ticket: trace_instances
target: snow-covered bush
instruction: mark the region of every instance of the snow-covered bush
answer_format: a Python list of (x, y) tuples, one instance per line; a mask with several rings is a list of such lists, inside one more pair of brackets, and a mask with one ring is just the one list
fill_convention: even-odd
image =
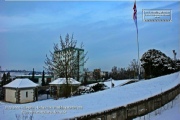
[(93, 86), (92, 87), (95, 92), (107, 89), (110, 89), (103, 83), (100, 82), (98, 83)]
[(141, 61), (141, 65), (144, 69), (145, 71), (145, 76), (144, 76), (146, 79), (159, 76), (164, 75), (177, 71), (177, 67), (176, 66), (175, 61), (174, 61), (169, 57), (167, 56), (159, 50), (153, 49), (151, 49), (149, 50), (142, 55)]

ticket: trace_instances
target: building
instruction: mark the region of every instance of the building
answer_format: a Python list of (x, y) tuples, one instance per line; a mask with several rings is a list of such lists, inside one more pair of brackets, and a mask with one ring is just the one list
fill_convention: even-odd
[(99, 80), (105, 80), (109, 79), (109, 72), (107, 71), (101, 71), (101, 69), (93, 69), (95, 70), (91, 71), (86, 72), (87, 79), (86, 77), (87, 81), (93, 81), (96, 80), (94, 81)]
[(101, 70), (100, 75), (103, 80), (105, 80), (109, 79), (109, 72), (107, 71), (102, 71)]
[(94, 69), (93, 74), (94, 79), (97, 80), (101, 79), (101, 69)]
[(93, 73), (92, 71), (87, 71), (89, 72), (86, 72), (87, 77), (87, 81), (89, 81), (94, 80)]
[(3, 86), (5, 89), (5, 100), (6, 102), (19, 103), (25, 103), (32, 102), (37, 100), (37, 88), (38, 84), (37, 84), (26, 78), (27, 79), (16, 79), (8, 84), (7, 84)]
[[(69, 72), (67, 73), (72, 73), (67, 77), (71, 77), (77, 80), (78, 81), (83, 81), (84, 69), (84, 49), (75, 48), (71, 47), (58, 51), (56, 51), (54, 55), (54, 58), (58, 60), (59, 58), (61, 62), (62, 60), (62, 63), (67, 64), (64, 62), (68, 62), (69, 66), (67, 71)], [(65, 77), (65, 70), (61, 70), (63, 71), (60, 73), (58, 73), (54, 72), (55, 79), (59, 77)]]
[[(66, 78), (59, 78), (55, 80), (50, 83), (49, 83), (51, 91), (50, 94), (51, 92), (51, 94), (54, 98), (65, 97), (65, 93), (66, 95), (65, 91), (67, 83), (66, 82)], [(79, 82), (72, 78), (69, 78), (68, 81), (69, 86), (68, 86), (67, 90), (67, 94), (69, 97), (72, 93), (72, 92), (76, 91), (79, 86), (80, 86), (81, 82)]]

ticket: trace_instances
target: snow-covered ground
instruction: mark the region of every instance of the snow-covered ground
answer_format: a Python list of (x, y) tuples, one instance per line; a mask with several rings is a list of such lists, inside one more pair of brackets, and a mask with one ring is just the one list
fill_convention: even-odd
[(144, 116), (139, 117), (135, 119), (132, 120), (180, 120), (180, 93), (175, 99), (162, 107)]
[[(103, 82), (107, 87), (111, 88), (111, 82), (114, 84), (114, 87), (120, 86), (132, 80), (128, 79), (126, 80), (113, 80), (111, 81), (111, 80), (104, 82)], [(93, 83), (88, 85), (89, 86), (93, 86), (98, 83)]]
[(20, 104), (16, 104), (1, 102), (0, 105), (0, 120), (15, 120), (18, 118), (21, 120), (20, 117), (32, 117), (30, 113), (34, 112), (33, 117), (33, 120), (41, 120), (39, 119), (47, 120), (51, 119), (55, 120), (59, 120), (69, 118), (75, 117), (79, 116), (93, 113), (100, 112), (121, 106), (126, 106), (127, 104), (135, 102), (144, 99), (148, 98), (155, 95), (172, 88), (178, 84), (180, 83), (180, 72), (160, 77), (149, 80), (144, 80), (124, 86), (118, 86), (111, 89), (106, 90), (90, 94), (64, 99), (55, 100), (51, 99), (47, 100), (32, 102), (34, 103)]
[[(112, 82), (114, 85), (114, 87), (123, 85), (124, 84), (132, 80), (112, 80)], [(108, 82), (104, 82), (105, 85), (111, 88), (111, 81), (106, 81)]]
[(38, 101), (46, 100), (49, 99), (53, 99), (48, 93), (48, 97), (47, 94), (43, 94), (38, 96)]

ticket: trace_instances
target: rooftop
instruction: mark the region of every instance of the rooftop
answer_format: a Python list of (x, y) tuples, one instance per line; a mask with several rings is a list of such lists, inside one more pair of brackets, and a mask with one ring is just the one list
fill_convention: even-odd
[(36, 87), (39, 85), (26, 78), (24, 79), (16, 79), (8, 84), (7, 84), (2, 87), (13, 88), (23, 88)]

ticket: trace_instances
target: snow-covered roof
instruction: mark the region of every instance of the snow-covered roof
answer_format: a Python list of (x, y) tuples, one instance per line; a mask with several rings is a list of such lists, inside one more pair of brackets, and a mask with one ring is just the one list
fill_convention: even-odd
[(4, 85), (3, 87), (17, 88), (23, 88), (36, 87), (39, 85), (26, 78), (24, 79), (16, 79), (8, 84)]
[[(66, 78), (59, 78), (55, 80), (48, 84), (53, 85), (62, 84), (66, 84)], [(82, 83), (80, 82), (79, 82), (72, 78), (69, 78), (68, 80), (68, 84), (75, 85), (80, 85)]]

